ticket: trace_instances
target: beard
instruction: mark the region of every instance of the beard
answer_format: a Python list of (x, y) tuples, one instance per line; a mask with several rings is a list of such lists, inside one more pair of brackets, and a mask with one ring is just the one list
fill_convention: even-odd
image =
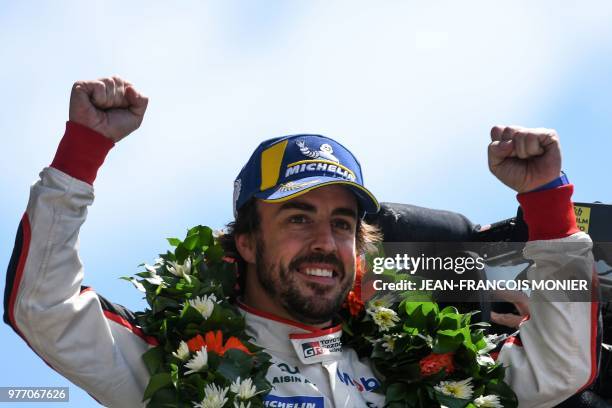
[[(294, 258), (287, 267), (277, 264), (267, 264), (265, 260), (265, 248), (262, 241), (258, 240), (256, 246), (256, 274), (260, 285), (270, 297), (277, 300), (281, 305), (295, 320), (309, 324), (319, 324), (329, 321), (340, 309), (354, 283), (353, 274), (347, 275), (344, 266), (338, 257), (333, 254), (312, 253)], [(340, 287), (325, 285), (314, 282), (301, 282), (296, 272), (300, 265), (305, 262), (324, 263), (334, 266), (340, 282)], [(300, 287), (305, 285), (313, 293), (307, 296)], [(278, 276), (276, 280), (273, 271), (278, 268)], [(330, 292), (337, 292), (336, 296), (332, 294), (330, 299)]]

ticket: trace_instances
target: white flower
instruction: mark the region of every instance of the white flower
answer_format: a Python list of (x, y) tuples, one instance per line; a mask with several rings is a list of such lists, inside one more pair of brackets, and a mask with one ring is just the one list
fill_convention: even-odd
[(203, 400), (198, 403), (194, 403), (194, 408), (222, 408), (227, 401), (226, 395), (228, 391), (228, 388), (224, 388), (218, 387), (214, 384), (208, 384), (205, 388), (205, 396)]
[(214, 294), (207, 296), (199, 297), (199, 296), (194, 299), (188, 300), (188, 304), (200, 312), (204, 318), (204, 319), (208, 319), (213, 312), (215, 303), (217, 300)]
[(148, 278), (145, 278), (146, 281), (152, 284), (157, 286), (164, 285), (164, 281), (163, 280), (159, 275), (155, 275)]
[(471, 399), (473, 392), (473, 386), (471, 385), (472, 377), (459, 381), (441, 381), (438, 385), (434, 386), (435, 390), (445, 395), (461, 399)]
[(186, 363), (185, 362), (185, 366), (191, 370), (186, 371), (185, 374), (189, 374), (194, 373), (199, 371), (207, 365), (208, 356), (207, 354), (206, 345), (200, 349), (200, 350), (196, 352), (195, 356)]
[(230, 388), (233, 393), (237, 394), (237, 397), (242, 400), (247, 400), (251, 398), (257, 394), (257, 388), (253, 384), (252, 379), (248, 378), (241, 382), (239, 377), (231, 384)]
[(500, 402), (499, 397), (496, 395), (488, 395), (486, 396), (481, 396), (477, 398), (474, 400), (474, 404), (479, 408), (503, 408), (503, 406)]
[(172, 353), (173, 355), (181, 360), (185, 360), (190, 356), (190, 352), (187, 343), (183, 341), (181, 341), (178, 348), (176, 352)]
[(368, 311), (374, 311), (379, 308), (382, 307), (386, 308), (390, 308), (393, 302), (393, 298), (390, 294), (386, 294), (386, 295), (379, 297), (375, 298), (368, 302), (368, 306), (367, 307)]
[(144, 279), (148, 282), (154, 285), (158, 286), (163, 284), (164, 282), (162, 278), (157, 274), (157, 270), (152, 266), (149, 265), (145, 263), (145, 267), (149, 273), (150, 277)]
[(383, 341), (382, 345), (383, 349), (388, 352), (393, 352), (395, 347), (395, 343), (397, 339), (400, 336), (394, 335), (383, 335), (382, 341)]
[(383, 307), (379, 307), (372, 310), (367, 311), (372, 317), (375, 323), (379, 328), (380, 331), (387, 331), (394, 326), (400, 320), (396, 312), (391, 309)]
[(164, 259), (162, 258), (156, 258), (155, 260), (155, 264), (158, 265), (163, 265), (164, 263)]
[(250, 408), (251, 404), (251, 402), (246, 403), (241, 401), (241, 402), (234, 401), (234, 408)]
[(178, 277), (187, 277), (191, 272), (191, 259), (187, 258), (183, 264), (179, 264), (178, 262), (168, 261), (169, 266), (167, 266), (167, 271)]
[(484, 338), (486, 345), (483, 349), (479, 350), (480, 355), (481, 354), (485, 354), (492, 350), (494, 350), (501, 341), (505, 339), (503, 338), (505, 337), (493, 334), (489, 334), (484, 337)]
[(491, 356), (484, 354), (480, 354), (476, 356), (477, 363), (482, 366), (487, 366), (496, 364), (495, 363), (495, 362)]

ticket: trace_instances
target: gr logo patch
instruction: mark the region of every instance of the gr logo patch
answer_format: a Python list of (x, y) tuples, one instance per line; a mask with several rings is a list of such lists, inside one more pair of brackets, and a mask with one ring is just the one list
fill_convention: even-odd
[(324, 401), (323, 397), (305, 396), (298, 396), (284, 397), (272, 395), (269, 394), (264, 401), (264, 406), (271, 408), (324, 408)]
[(326, 350), (322, 347), (319, 341), (315, 341), (311, 342), (303, 343), (302, 346), (305, 358), (313, 357), (319, 355), (324, 354)]

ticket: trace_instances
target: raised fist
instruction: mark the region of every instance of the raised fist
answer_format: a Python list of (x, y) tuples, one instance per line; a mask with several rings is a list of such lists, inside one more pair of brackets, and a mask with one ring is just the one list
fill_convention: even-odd
[(148, 98), (136, 91), (132, 84), (118, 76), (89, 81), (78, 81), (73, 85), (70, 100), (69, 119), (92, 129), (117, 142), (138, 128), (142, 122), (148, 103)]
[(559, 138), (555, 130), (542, 128), (526, 128), (515, 126), (496, 126), (491, 129), (491, 142), (488, 148), (488, 161), (491, 172), (502, 182), (519, 193), (528, 192), (546, 184), (560, 176), (561, 168), (561, 155)]

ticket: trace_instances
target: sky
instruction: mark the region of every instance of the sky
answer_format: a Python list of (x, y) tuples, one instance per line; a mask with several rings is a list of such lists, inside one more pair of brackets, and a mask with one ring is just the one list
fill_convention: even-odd
[[(612, 83), (609, 74), (612, 70), (612, 3), (604, 1), (566, 2), (552, 1), (474, 2), (221, 0), (217, 1), (26, 1), (0, 1), (0, 134), (3, 141), (0, 176), (0, 265), (4, 271), (11, 255), (15, 232), (26, 205), (30, 186), (52, 159), (66, 122), (72, 82), (114, 75), (125, 77), (151, 99), (142, 127), (113, 148), (95, 182), (96, 200), (80, 233), (80, 255), (85, 267), (85, 283), (113, 301), (139, 311), (145, 307), (138, 291), (118, 277), (139, 272), (138, 264), (151, 261), (167, 248), (166, 237), (183, 237), (188, 227), (201, 224), (219, 228), (232, 219), (232, 182), (254, 148), (264, 139), (293, 133), (318, 133), (330, 136), (348, 146), (361, 162), (366, 186), (382, 201), (406, 203), (460, 212), (479, 225), (512, 217), (518, 207), (513, 193), (488, 172), (486, 154), (490, 128), (497, 124), (556, 128), (563, 148), (563, 168), (576, 187), (574, 201), (612, 203), (608, 165), (612, 148)], [(0, 386), (70, 386), (70, 407), (98, 406), (89, 396), (44, 364), (7, 325), (0, 326)]]

